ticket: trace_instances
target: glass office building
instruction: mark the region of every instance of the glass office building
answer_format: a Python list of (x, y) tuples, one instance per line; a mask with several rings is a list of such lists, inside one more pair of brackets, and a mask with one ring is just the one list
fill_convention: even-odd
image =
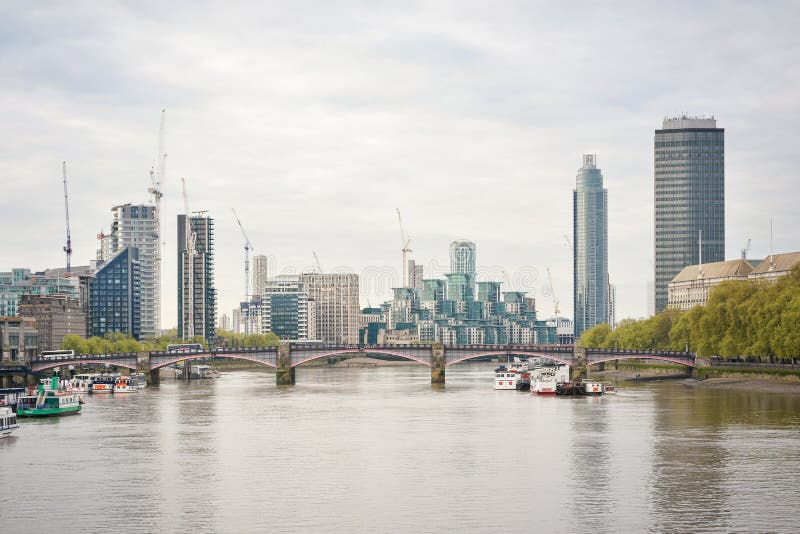
[(574, 237), (573, 241), (574, 281), (574, 334), (576, 340), (586, 330), (594, 326), (608, 321), (608, 208), (607, 190), (603, 188), (603, 178), (601, 170), (596, 168), (596, 155), (583, 155), (583, 165), (578, 171), (576, 179), (576, 187), (573, 193)]
[(668, 283), (686, 266), (700, 264), (700, 237), (702, 231), (702, 262), (707, 263), (724, 261), (725, 243), (724, 183), (724, 129), (717, 128), (715, 118), (682, 117), (664, 119), (662, 129), (655, 131), (654, 147), (655, 237), (655, 313), (661, 312), (668, 304)]
[(89, 308), (88, 331), (89, 335), (102, 337), (109, 333), (126, 333), (138, 340), (141, 336), (141, 272), (137, 247), (126, 247), (117, 253), (98, 270), (89, 282)]

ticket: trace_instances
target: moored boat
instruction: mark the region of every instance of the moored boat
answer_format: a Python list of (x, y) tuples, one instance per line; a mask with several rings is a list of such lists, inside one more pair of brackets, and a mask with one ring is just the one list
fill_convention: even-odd
[(519, 374), (518, 372), (519, 376), (515, 385), (515, 388), (520, 391), (527, 391), (531, 389), (531, 374), (526, 371)]
[(603, 395), (604, 391), (603, 384), (599, 382), (590, 380), (584, 380), (582, 383), (585, 395), (596, 396)]
[(121, 375), (116, 377), (113, 387), (113, 391), (115, 394), (124, 393), (134, 392), (138, 390), (138, 389), (132, 382), (129, 376)]
[(17, 415), (20, 417), (34, 417), (57, 416), (80, 413), (81, 405), (79, 396), (73, 393), (63, 392), (58, 390), (58, 376), (53, 376), (51, 383), (51, 388), (47, 391), (42, 384), (40, 384), (36, 395), (27, 395), (19, 398), (17, 406)]
[(5, 438), (18, 429), (20, 425), (17, 422), (16, 415), (10, 407), (0, 407), (0, 438)]
[(518, 379), (518, 373), (513, 370), (509, 370), (505, 371), (500, 371), (495, 373), (494, 390), (516, 390), (516, 383)]
[(102, 375), (98, 375), (94, 377), (89, 387), (89, 391), (94, 394), (103, 393), (112, 393), (114, 390), (114, 385), (116, 381), (116, 376), (104, 374)]

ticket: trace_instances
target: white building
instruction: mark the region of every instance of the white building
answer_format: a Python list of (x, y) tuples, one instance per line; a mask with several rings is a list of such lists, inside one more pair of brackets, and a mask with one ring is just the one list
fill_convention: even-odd
[(316, 338), (324, 342), (333, 343), (358, 344), (360, 315), (359, 298), (359, 279), (357, 274), (336, 274), (306, 273), (300, 275), (299, 279), (308, 293), (309, 299), (314, 301), (316, 316)]

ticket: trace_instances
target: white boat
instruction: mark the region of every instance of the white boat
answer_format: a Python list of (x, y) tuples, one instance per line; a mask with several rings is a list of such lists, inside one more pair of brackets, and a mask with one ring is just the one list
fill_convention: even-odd
[(545, 367), (538, 369), (537, 377), (532, 384), (531, 390), (533, 395), (555, 395), (558, 381), (557, 376), (557, 369), (553, 367)]
[(603, 395), (604, 391), (604, 388), (602, 383), (590, 380), (584, 380), (582, 383), (585, 395), (595, 395), (593, 396)]
[(146, 386), (146, 376), (142, 373), (135, 373), (130, 375), (130, 380), (132, 385), (137, 389), (144, 389)]
[(65, 390), (75, 393), (88, 393), (90, 390), (92, 381), (97, 374), (91, 373), (84, 374), (77, 374), (65, 384)]
[(114, 385), (116, 381), (116, 375), (102, 374), (94, 377), (90, 385), (90, 391), (92, 394), (111, 393), (114, 391)]
[(0, 438), (8, 437), (13, 432), (18, 429), (20, 425), (17, 422), (16, 415), (10, 407), (0, 407)]
[(139, 390), (139, 388), (135, 386), (129, 376), (121, 375), (116, 378), (114, 383), (113, 390), (115, 394), (135, 392)]
[(499, 370), (495, 372), (494, 390), (516, 390), (516, 384), (520, 374), (515, 370)]

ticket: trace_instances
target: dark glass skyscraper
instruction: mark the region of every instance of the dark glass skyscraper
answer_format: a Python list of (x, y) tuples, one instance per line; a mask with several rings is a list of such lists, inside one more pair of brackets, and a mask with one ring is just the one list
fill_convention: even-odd
[(601, 170), (597, 168), (595, 155), (583, 155), (583, 165), (578, 171), (576, 179), (576, 187), (573, 193), (574, 237), (573, 243), (574, 251), (574, 333), (576, 341), (585, 330), (608, 321), (608, 242), (607, 231), (608, 221), (607, 190), (603, 188), (603, 178)]
[(670, 281), (687, 265), (694, 265), (700, 263), (699, 238), (702, 230), (702, 261), (706, 263), (724, 261), (725, 245), (724, 182), (724, 129), (717, 128), (715, 118), (695, 118), (684, 116), (664, 119), (662, 129), (655, 131), (654, 153), (655, 229), (655, 312), (661, 312), (667, 305), (667, 288)]
[(198, 336), (210, 342), (215, 339), (216, 305), (216, 291), (214, 281), (214, 221), (211, 217), (191, 216), (187, 219), (185, 215), (178, 214), (178, 335), (185, 340)]
[(126, 333), (138, 340), (141, 334), (141, 273), (137, 247), (125, 247), (105, 263), (89, 281), (89, 311), (88, 330), (89, 335), (102, 337), (109, 333)]

